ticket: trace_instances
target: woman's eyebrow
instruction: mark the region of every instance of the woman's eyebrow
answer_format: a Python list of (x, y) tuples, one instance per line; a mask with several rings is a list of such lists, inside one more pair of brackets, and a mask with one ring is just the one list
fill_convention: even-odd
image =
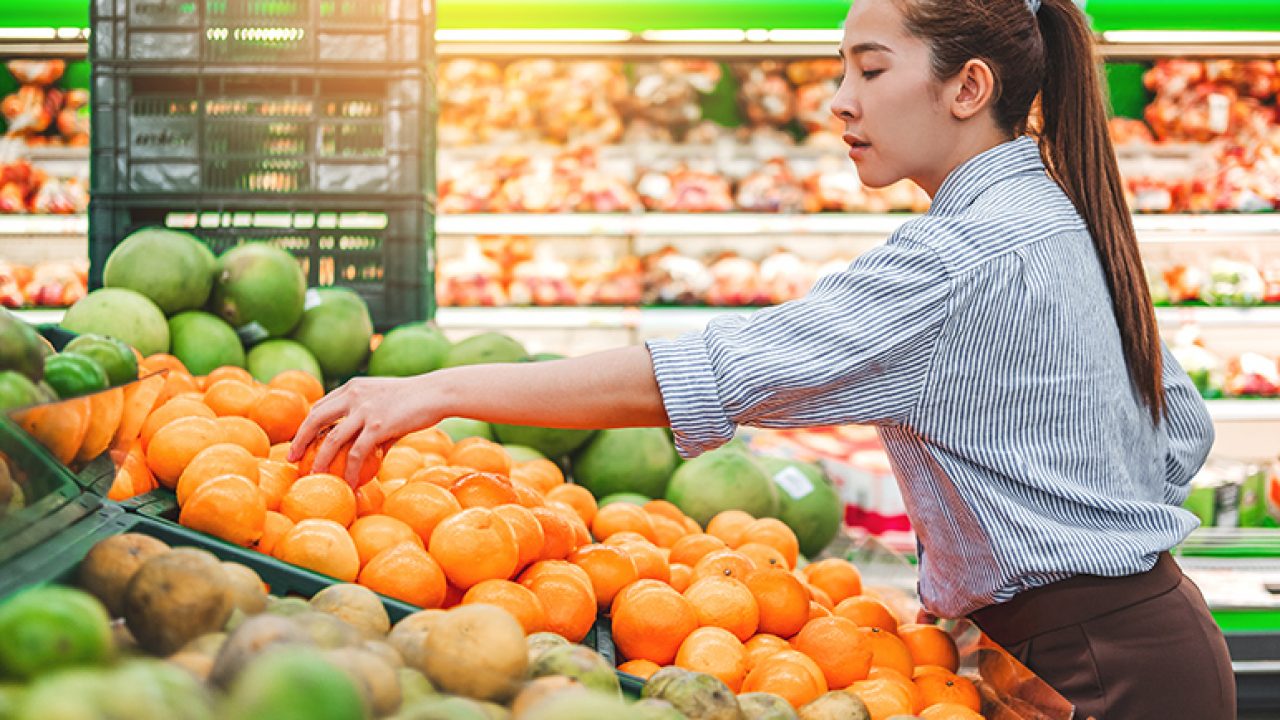
[(877, 42), (865, 42), (856, 44), (848, 48), (845, 52), (851, 57), (863, 54), (869, 52), (882, 52), (891, 54), (894, 52), (889, 47)]

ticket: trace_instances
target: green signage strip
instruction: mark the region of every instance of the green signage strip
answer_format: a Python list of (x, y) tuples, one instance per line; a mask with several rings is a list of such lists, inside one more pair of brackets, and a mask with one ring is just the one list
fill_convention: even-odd
[(91, 0), (39, 0), (35, 2), (28, 0), (0, 0), (0, 27), (18, 28), (37, 27), (67, 27), (84, 28), (89, 26), (89, 12)]
[(1280, 632), (1280, 611), (1274, 610), (1220, 610), (1210, 610), (1216, 622), (1224, 633), (1275, 633)]
[(721, 28), (744, 29), (834, 29), (840, 27), (849, 7), (849, 0), (635, 0), (623, 3), (600, 0), (447, 0), (438, 4), (438, 28), (445, 29), (520, 28), (539, 29), (563, 28), (618, 29), (631, 31)]
[(1280, 32), (1280, 3), (1273, 0), (1171, 0), (1088, 0), (1085, 11), (1091, 16), (1096, 31), (1128, 30)]

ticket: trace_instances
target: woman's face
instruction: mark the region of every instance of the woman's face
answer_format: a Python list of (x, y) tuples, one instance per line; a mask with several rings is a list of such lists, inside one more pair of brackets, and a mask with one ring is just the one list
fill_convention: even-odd
[(929, 48), (923, 41), (908, 34), (895, 0), (855, 0), (844, 24), (844, 36), (840, 51), (845, 75), (830, 109), (844, 124), (844, 137), (863, 184), (879, 188), (904, 178), (914, 180), (932, 194), (945, 176), (937, 177), (939, 161), (948, 156), (949, 139), (955, 131), (954, 119), (941, 97), (941, 85), (932, 77)]

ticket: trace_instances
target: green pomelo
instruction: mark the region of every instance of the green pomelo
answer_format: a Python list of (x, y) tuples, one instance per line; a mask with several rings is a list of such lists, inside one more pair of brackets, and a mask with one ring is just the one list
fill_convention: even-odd
[(703, 527), (718, 513), (730, 509), (742, 510), (757, 518), (773, 516), (777, 513), (779, 502), (777, 488), (756, 462), (743, 451), (729, 447), (723, 447), (708, 452), (681, 465), (674, 473), (666, 492), (666, 499), (675, 504)]
[(193, 375), (202, 376), (219, 367), (226, 366), (245, 367), (246, 357), (240, 340), (234, 329), (219, 317), (203, 311), (186, 311), (169, 319), (171, 353), (179, 359)]
[(800, 720), (799, 716), (796, 711), (787, 700), (775, 694), (762, 692), (744, 693), (738, 696), (738, 703), (745, 720)]
[(442, 367), (451, 367), (490, 363), (508, 363), (524, 361), (528, 356), (527, 352), (521, 344), (508, 336), (494, 332), (487, 332), (467, 338), (455, 344), (449, 349)]
[(584, 691), (553, 694), (537, 702), (522, 716), (522, 720), (635, 720), (635, 716), (629, 706), (615, 696), (588, 691)]
[(227, 702), (228, 716), (244, 720), (344, 720), (366, 717), (362, 697), (350, 677), (332, 664), (318, 657), (314, 649), (292, 647), (275, 650), (259, 657), (249, 664), (232, 685)]
[(575, 479), (598, 498), (619, 493), (636, 493), (652, 498), (662, 498), (677, 464), (677, 452), (662, 428), (625, 428), (601, 431), (573, 456), (572, 472)]
[(818, 465), (768, 456), (760, 456), (755, 458), (778, 489), (779, 507), (776, 517), (781, 520), (796, 533), (802, 554), (813, 558), (824, 549), (839, 532), (843, 524), (843, 501)]
[(57, 586), (36, 586), (13, 595), (0, 606), (0, 676), (27, 679), (61, 668), (105, 663), (113, 653), (110, 621), (104, 608), (92, 595), (80, 590)]
[(617, 503), (627, 503), (642, 506), (654, 498), (637, 493), (616, 493), (599, 498), (598, 507), (603, 507)]
[(525, 462), (537, 459), (546, 459), (546, 456), (534, 448), (522, 445), (512, 444), (504, 444), (502, 445), (514, 462)]
[(630, 707), (635, 720), (688, 720), (687, 716), (682, 713), (667, 701), (656, 698), (646, 698), (638, 701)]
[(367, 304), (358, 294), (346, 287), (312, 288), (306, 292), (305, 310), (291, 337), (305, 346), (315, 356), (325, 377), (337, 379), (349, 377), (361, 369), (369, 355), (369, 348), (374, 329)]
[(493, 440), (493, 434), (490, 424), (481, 421), (465, 418), (446, 418), (438, 423), (435, 427), (446, 433), (455, 442), (470, 437), (478, 437)]
[(126, 237), (111, 253), (104, 267), (103, 286), (129, 289), (148, 297), (167, 315), (201, 307), (207, 302), (213, 283), (212, 270), (208, 261), (210, 253), (202, 242), (188, 233), (155, 227), (139, 229)]
[(306, 279), (296, 259), (287, 251), (261, 243), (248, 243), (227, 251), (218, 259), (211, 302), (212, 310), (244, 335), (259, 338), (285, 336), (296, 327), (303, 314)]
[(67, 310), (61, 324), (66, 329), (80, 334), (93, 333), (117, 338), (136, 349), (144, 356), (168, 352), (169, 346), (169, 329), (163, 313), (158, 306), (145, 296), (135, 291), (123, 288), (103, 288), (91, 292)]
[(102, 711), (103, 696), (109, 688), (110, 678), (106, 672), (95, 669), (76, 669), (68, 671), (52, 673), (36, 680), (25, 694), (16, 713), (11, 717), (15, 720), (101, 720), (106, 717)]
[(44, 399), (38, 387), (27, 376), (12, 370), (0, 371), (0, 412), (41, 403)]
[(799, 710), (799, 716), (801, 720), (828, 720), (832, 718), (838, 718), (842, 720), (872, 720), (871, 715), (862, 700), (852, 693), (841, 690), (837, 690), (828, 692), (804, 705)]
[(138, 361), (131, 348), (122, 340), (104, 335), (84, 334), (75, 338), (64, 347), (63, 355), (81, 355), (91, 359), (104, 370), (111, 385), (122, 385), (136, 380), (138, 376)]
[(43, 363), (45, 355), (45, 346), (36, 330), (8, 310), (0, 309), (0, 371), (10, 370), (22, 374), (35, 383), (42, 379)]
[(442, 697), (438, 696), (419, 699), (411, 705), (406, 704), (402, 710), (395, 716), (396, 720), (491, 720), (482, 704), (467, 698), (457, 697)]
[(728, 686), (717, 678), (705, 673), (684, 671), (672, 672), (678, 668), (666, 667), (654, 674), (642, 691), (643, 698), (655, 697), (666, 701), (688, 717), (704, 720), (742, 720), (742, 715), (735, 696)]
[(73, 353), (50, 356), (45, 362), (45, 372), (44, 379), (61, 399), (90, 394), (109, 388), (109, 379), (104, 369), (93, 358)]
[(108, 717), (128, 718), (132, 720), (211, 720), (213, 713), (211, 698), (203, 686), (188, 672), (173, 664), (156, 659), (140, 658), (125, 662), (111, 673), (109, 687), (103, 694), (103, 707)]
[(431, 325), (416, 323), (397, 327), (387, 333), (369, 358), (369, 375), (403, 377), (421, 374), (439, 369), (443, 364), (451, 346), (450, 342), (438, 329)]
[(268, 382), (277, 375), (288, 370), (302, 370), (310, 374), (323, 382), (324, 377), (318, 362), (306, 347), (296, 341), (285, 339), (275, 339), (263, 342), (250, 349), (246, 358), (247, 368), (253, 377), (260, 382)]
[(535, 678), (549, 676), (565, 676), (576, 680), (589, 689), (614, 696), (620, 696), (621, 690), (617, 675), (612, 666), (597, 653), (583, 646), (577, 645), (565, 645), (548, 649), (536, 658), (530, 668), (530, 675)]

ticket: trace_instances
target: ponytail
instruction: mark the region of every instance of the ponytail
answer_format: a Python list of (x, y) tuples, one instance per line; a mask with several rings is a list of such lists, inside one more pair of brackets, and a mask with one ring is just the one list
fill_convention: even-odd
[(1040, 98), (1042, 115), (1041, 148), (1047, 166), (1087, 224), (1106, 278), (1130, 379), (1157, 425), (1164, 414), (1165, 400), (1162, 379), (1162, 360), (1157, 325), (1132, 219), (1124, 198), (1122, 182), (1108, 127), (1103, 81), (1094, 57), (1093, 37), (1085, 15), (1069, 0), (1043, 0), (1037, 19), (1043, 40), (1045, 73)]
[(1085, 16), (1071, 0), (897, 0), (908, 31), (930, 45), (933, 75), (941, 81), (955, 76), (971, 58), (986, 61), (997, 79), (992, 113), (1000, 128), (1011, 136), (1027, 132), (1031, 107), (1038, 97), (1042, 121), (1038, 128), (1042, 155), (1049, 172), (1071, 200), (1090, 231), (1107, 283), (1130, 380), (1155, 423), (1159, 425), (1165, 409), (1160, 342), (1150, 295), (1110, 136), (1101, 75), (1095, 61), (1092, 32)]

